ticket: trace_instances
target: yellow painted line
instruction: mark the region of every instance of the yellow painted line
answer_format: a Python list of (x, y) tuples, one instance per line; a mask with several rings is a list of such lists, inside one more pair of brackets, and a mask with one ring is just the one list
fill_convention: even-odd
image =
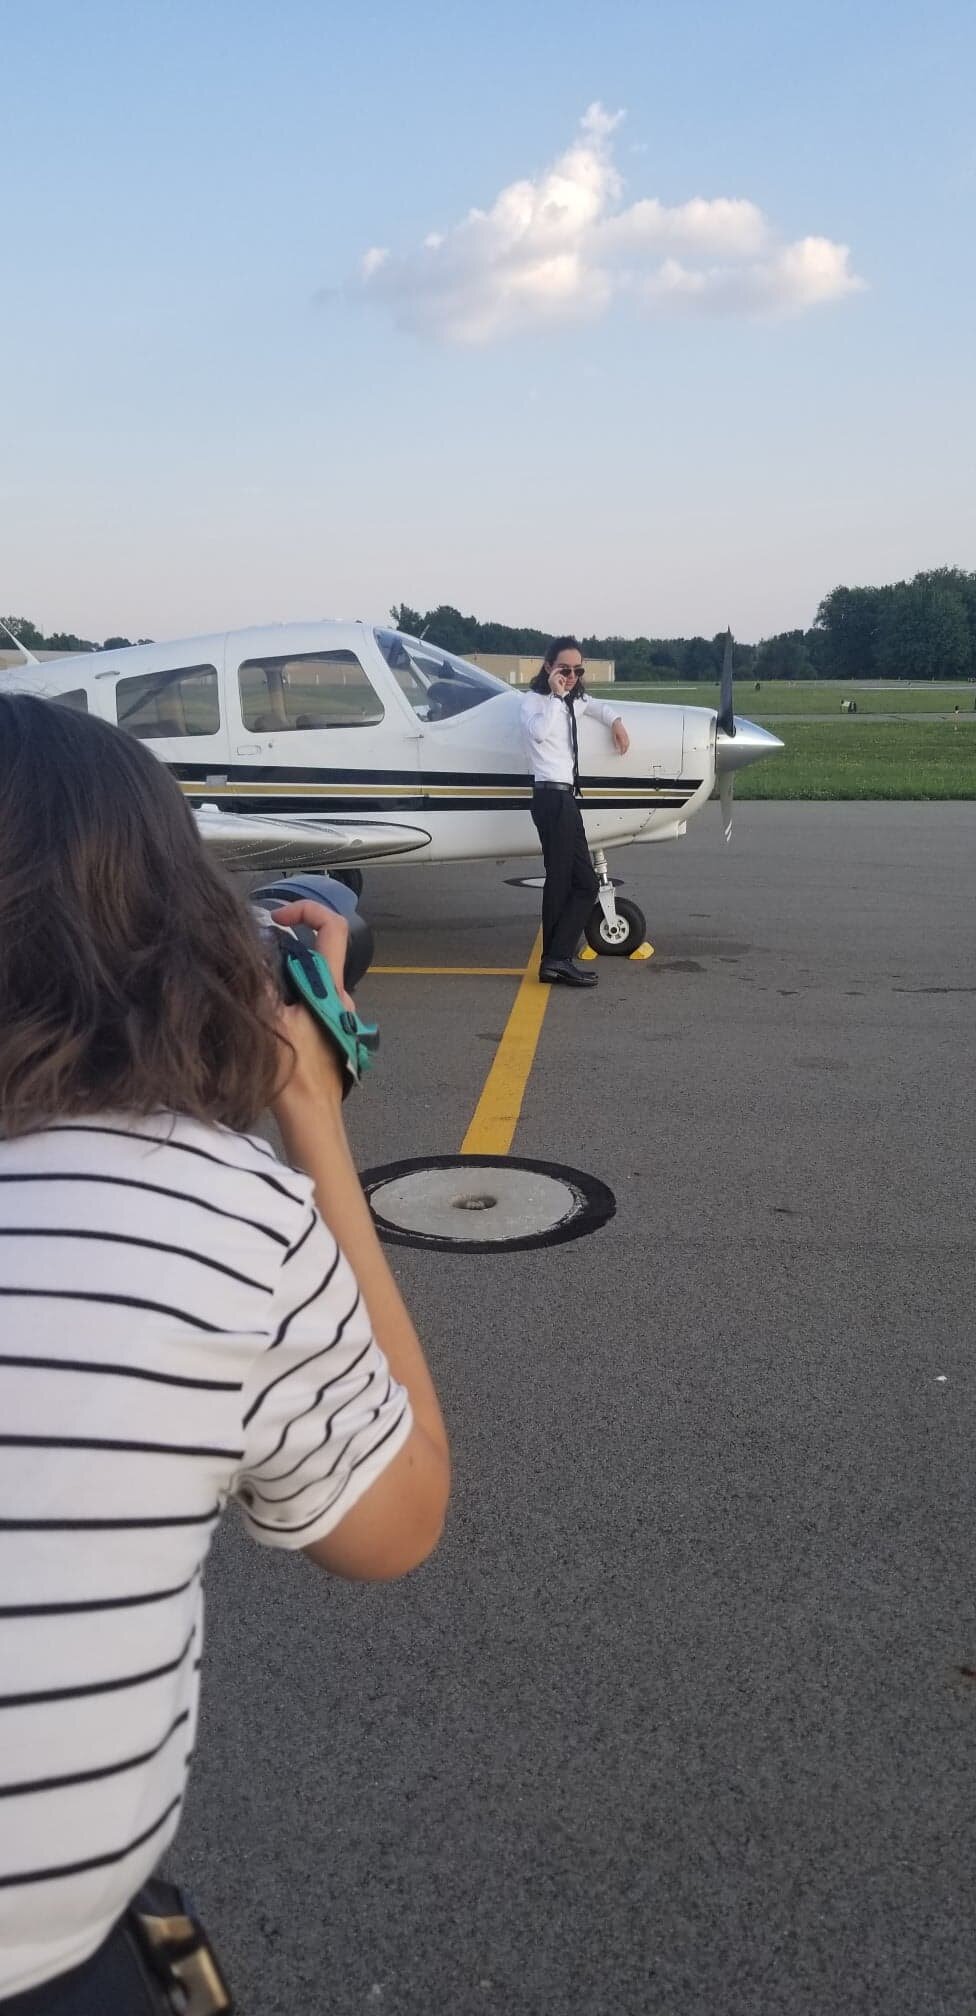
[(400, 799), (417, 799), (421, 795), (419, 787), (404, 783), (397, 785), (357, 783), (331, 784), (262, 781), (248, 781), (237, 784), (219, 785), (197, 780), (184, 780), (180, 785), (185, 795), (215, 799), (274, 795), (279, 797), (318, 798), (325, 802), (334, 797), (388, 797)]
[(522, 977), (520, 987), (477, 1106), (461, 1147), (461, 1155), (509, 1154), (552, 988), (539, 983), (537, 971), (541, 956), (542, 934), (540, 929)]
[(522, 977), (524, 968), (520, 967), (503, 968), (416, 966), (393, 966), (371, 966), (369, 970), (370, 976), (374, 974), (426, 976), (504, 977)]
[(500, 782), (471, 785), (440, 785), (425, 781), (421, 787), (422, 796), (435, 798), (439, 796), (472, 798), (502, 796), (528, 802), (532, 796), (531, 786), (507, 785)]

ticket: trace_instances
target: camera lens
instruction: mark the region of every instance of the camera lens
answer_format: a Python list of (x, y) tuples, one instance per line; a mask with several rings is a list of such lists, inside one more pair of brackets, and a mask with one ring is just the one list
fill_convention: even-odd
[[(370, 967), (374, 952), (373, 933), (359, 912), (357, 893), (328, 875), (311, 875), (283, 880), (252, 891), (249, 901), (272, 914), (281, 906), (306, 900), (316, 901), (345, 918), (349, 935), (343, 978), (346, 989), (353, 994)], [(309, 945), (314, 944), (314, 933), (308, 927), (298, 926), (295, 934)]]

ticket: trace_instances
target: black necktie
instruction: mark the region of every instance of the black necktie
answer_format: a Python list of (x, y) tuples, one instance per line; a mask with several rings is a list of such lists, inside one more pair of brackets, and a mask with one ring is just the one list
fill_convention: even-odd
[(573, 786), (574, 796), (580, 797), (580, 789), (578, 734), (573, 701), (572, 697), (567, 696), (564, 703), (568, 711), (569, 719), (573, 766)]

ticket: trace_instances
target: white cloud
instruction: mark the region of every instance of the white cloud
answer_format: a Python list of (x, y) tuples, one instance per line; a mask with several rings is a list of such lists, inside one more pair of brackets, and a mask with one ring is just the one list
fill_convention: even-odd
[(605, 250), (654, 253), (663, 250), (671, 252), (676, 248), (693, 256), (716, 254), (734, 257), (759, 254), (769, 242), (770, 227), (757, 205), (742, 199), (696, 199), (668, 208), (655, 199), (643, 199), (604, 221), (600, 239)]
[(362, 257), (360, 269), (363, 282), (368, 283), (375, 275), (390, 259), (390, 254), (387, 248), (373, 247), (368, 249)]
[(624, 184), (613, 159), (611, 140), (624, 116), (597, 103), (590, 106), (570, 147), (536, 179), (519, 180), (503, 188), (488, 209), (474, 208), (456, 225), (428, 233), (418, 251), (399, 256), (373, 246), (362, 258), (356, 290), (361, 297), (388, 307), (400, 327), (451, 342), (476, 346), (530, 328), (601, 317), (617, 299), (635, 301), (645, 313), (791, 314), (860, 290), (865, 285), (851, 269), (849, 247), (816, 235), (786, 243), (757, 205), (744, 198), (694, 198), (671, 207), (649, 197), (622, 206)]
[(812, 237), (772, 249), (766, 258), (734, 264), (728, 261), (697, 267), (669, 256), (641, 283), (644, 304), (655, 309), (695, 308), (705, 313), (791, 314), (862, 289), (864, 284), (850, 269), (850, 248), (825, 239)]

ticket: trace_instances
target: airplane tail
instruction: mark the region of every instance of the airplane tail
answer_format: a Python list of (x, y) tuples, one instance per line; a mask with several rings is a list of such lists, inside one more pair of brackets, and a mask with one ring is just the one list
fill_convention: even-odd
[(16, 649), (20, 651), (28, 664), (40, 667), (41, 662), (29, 648), (10, 630), (9, 626), (0, 619), (0, 630), (9, 638)]

